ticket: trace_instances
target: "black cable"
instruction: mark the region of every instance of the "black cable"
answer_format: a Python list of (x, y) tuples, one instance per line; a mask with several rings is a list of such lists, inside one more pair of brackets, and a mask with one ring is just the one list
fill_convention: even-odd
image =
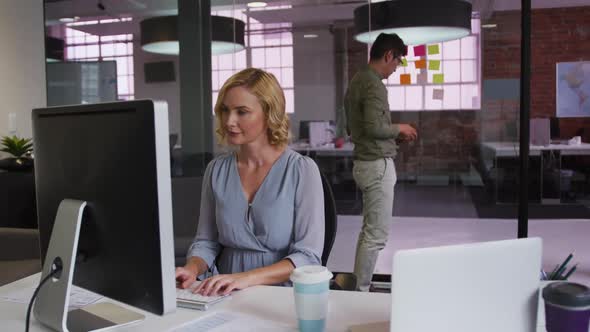
[(60, 272), (61, 272), (61, 267), (57, 267), (59, 268), (56, 268), (40, 282), (39, 286), (36, 288), (29, 303), (26, 316), (25, 331), (25, 332), (29, 332), (29, 329), (30, 315), (34, 300), (36, 297), (39, 291), (43, 285), (45, 283), (52, 277)]

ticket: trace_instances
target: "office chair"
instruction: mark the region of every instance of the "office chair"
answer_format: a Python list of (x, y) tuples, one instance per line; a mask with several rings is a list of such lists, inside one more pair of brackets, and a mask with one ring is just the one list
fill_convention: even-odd
[(325, 223), (325, 227), (324, 246), (322, 256), (321, 258), (323, 266), (326, 266), (331, 251), (334, 243), (337, 230), (337, 216), (336, 205), (333, 193), (329, 182), (327, 177), (321, 172), (320, 172), (324, 194), (324, 203)]

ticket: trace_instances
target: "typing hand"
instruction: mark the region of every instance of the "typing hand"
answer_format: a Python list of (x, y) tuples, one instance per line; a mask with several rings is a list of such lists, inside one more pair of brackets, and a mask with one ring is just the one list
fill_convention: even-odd
[(196, 281), (196, 277), (197, 277), (196, 273), (192, 271), (185, 267), (177, 267), (175, 273), (177, 283), (177, 287), (180, 288), (185, 289), (189, 287)]
[(412, 141), (416, 139), (417, 137), (417, 132), (415, 128), (408, 124), (399, 124), (399, 132), (398, 139), (402, 141)]
[(250, 286), (250, 276), (246, 273), (237, 273), (233, 274), (222, 274), (211, 277), (205, 280), (197, 286), (193, 292), (206, 296), (225, 295), (230, 294), (234, 290), (244, 289)]

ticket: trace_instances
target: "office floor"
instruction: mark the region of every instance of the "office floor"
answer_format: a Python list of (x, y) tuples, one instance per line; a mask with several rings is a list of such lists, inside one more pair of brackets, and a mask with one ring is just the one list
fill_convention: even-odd
[[(386, 247), (381, 253), (376, 265), (376, 273), (391, 274), (392, 255), (398, 250), (403, 249), (426, 247), (516, 238), (517, 230), (517, 221), (513, 219), (444, 218), (408, 217), (393, 217), (389, 239)], [(569, 280), (590, 285), (590, 242), (587, 238), (590, 233), (590, 219), (537, 219), (529, 221), (529, 236), (537, 236), (543, 238), (543, 267), (547, 270), (551, 270), (570, 253), (575, 253), (571, 264), (579, 263), (576, 271)], [(341, 272), (349, 272), (353, 270), (356, 241), (362, 222), (362, 217), (357, 215), (338, 215), (338, 230), (335, 243), (327, 267), (332, 271)]]
[[(405, 217), (462, 218), (517, 219), (517, 206), (516, 202), (509, 204), (498, 204), (492, 200), (492, 195), (486, 187), (480, 186), (465, 186), (459, 182), (446, 185), (421, 185), (410, 182), (398, 182), (395, 188), (395, 195), (393, 215)], [(555, 219), (590, 219), (590, 195), (579, 195), (575, 204), (561, 204), (553, 205), (534, 203), (529, 204), (529, 218), (534, 219), (550, 218)], [(353, 181), (344, 181), (333, 185), (338, 213), (344, 215), (358, 215), (362, 214), (361, 203), (362, 195), (357, 191)]]

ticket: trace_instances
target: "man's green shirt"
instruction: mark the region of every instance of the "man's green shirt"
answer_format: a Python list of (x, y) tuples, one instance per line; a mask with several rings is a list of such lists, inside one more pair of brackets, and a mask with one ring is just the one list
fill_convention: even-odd
[(356, 73), (350, 82), (345, 98), (344, 104), (348, 129), (354, 144), (354, 158), (360, 160), (374, 160), (387, 157), (395, 157), (397, 149), (396, 139), (399, 133), (399, 126), (392, 124), (391, 120), (386, 88), (377, 72), (368, 66)]

